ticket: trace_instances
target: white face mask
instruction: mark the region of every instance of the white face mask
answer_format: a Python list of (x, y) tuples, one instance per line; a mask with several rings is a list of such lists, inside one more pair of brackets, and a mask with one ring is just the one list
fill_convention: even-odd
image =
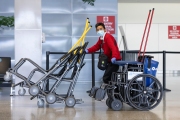
[(99, 30), (97, 33), (98, 36), (103, 36), (104, 34), (104, 30)]

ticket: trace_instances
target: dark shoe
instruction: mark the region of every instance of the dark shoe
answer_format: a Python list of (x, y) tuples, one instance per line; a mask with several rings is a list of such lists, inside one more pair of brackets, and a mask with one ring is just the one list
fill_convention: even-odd
[(90, 93), (91, 90), (87, 90), (89, 91), (86, 91), (86, 93)]

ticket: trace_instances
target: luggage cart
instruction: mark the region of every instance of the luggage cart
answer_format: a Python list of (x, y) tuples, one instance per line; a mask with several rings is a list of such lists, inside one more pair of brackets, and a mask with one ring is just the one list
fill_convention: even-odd
[[(4, 77), (5, 80), (8, 81), (12, 79), (12, 75), (14, 75), (22, 79), (23, 81), (13, 86), (15, 87), (20, 85), (20, 88), (18, 92), (18, 94), (22, 96), (25, 95), (26, 90), (25, 92), (24, 86), (25, 87), (29, 88), (29, 93), (32, 97), (30, 98), (31, 100), (37, 97), (38, 101), (37, 103), (38, 107), (43, 107), (44, 105), (44, 97), (48, 104), (52, 104), (56, 102), (65, 102), (66, 106), (69, 107), (74, 107), (75, 104), (84, 102), (81, 100), (83, 99), (75, 99), (73, 92), (80, 72), (82, 68), (85, 64), (84, 62), (84, 58), (86, 53), (85, 50), (88, 44), (88, 42), (84, 42), (85, 38), (85, 37), (88, 32), (92, 27), (89, 22), (89, 18), (86, 18), (86, 23), (83, 34), (80, 38), (73, 46), (69, 51), (68, 53), (64, 55), (56, 61), (54, 65), (48, 70), (46, 70), (42, 68), (33, 61), (27, 58), (22, 58), (13, 68), (9, 68), (9, 69)], [(17, 72), (20, 67), (27, 61), (29, 62), (36, 67), (36, 68), (31, 71), (28, 77), (26, 77)], [(70, 82), (70, 85), (67, 94), (62, 95), (56, 94), (56, 90), (61, 83), (63, 81)], [(56, 81), (55, 82), (51, 89), (48, 91), (45, 90), (46, 85), (48, 79), (52, 79)], [(35, 73), (35, 72), (39, 72), (43, 74), (43, 75), (38, 81), (34, 82), (31, 81), (32, 78)], [(73, 70), (72, 74), (70, 78), (66, 78), (66, 75)], [(55, 72), (59, 72), (56, 75)]]

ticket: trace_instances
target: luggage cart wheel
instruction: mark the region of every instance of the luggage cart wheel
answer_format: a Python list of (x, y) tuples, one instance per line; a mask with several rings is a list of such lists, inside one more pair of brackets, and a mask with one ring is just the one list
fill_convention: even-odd
[(7, 73), (4, 75), (4, 80), (7, 82), (11, 80), (12, 80), (12, 75)]
[(29, 89), (29, 94), (33, 96), (35, 96), (39, 94), (39, 90), (38, 86), (34, 85), (32, 85)]
[(76, 103), (76, 101), (74, 97), (73, 96), (69, 96), (71, 97), (68, 97), (65, 99), (65, 103), (67, 107), (74, 107), (74, 106)]
[(52, 104), (56, 102), (56, 95), (54, 93), (51, 93), (47, 94), (45, 98), (46, 98), (46, 102), (49, 104)]
[(24, 88), (20, 88), (18, 91), (18, 95), (23, 96), (25, 95), (26, 91)]
[(111, 108), (115, 111), (118, 111), (122, 109), (122, 102), (120, 100), (114, 99), (116, 100), (112, 100), (111, 104)]
[(40, 108), (44, 107), (44, 100), (43, 99), (39, 99), (37, 103), (38, 108)]

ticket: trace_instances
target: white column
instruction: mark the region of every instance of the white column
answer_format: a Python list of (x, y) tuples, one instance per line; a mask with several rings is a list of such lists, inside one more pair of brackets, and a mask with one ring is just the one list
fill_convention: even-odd
[[(32, 60), (41, 66), (42, 60), (42, 39), (41, 41), (42, 35), (42, 23), (41, 18), (42, 20), (41, 11), (41, 0), (14, 0), (15, 4), (15, 64), (22, 58), (28, 58)], [(30, 71), (34, 69), (35, 67), (31, 64), (28, 62), (27, 61), (18, 71), (18, 72), (26, 77), (29, 75)], [(36, 81), (40, 78), (40, 74), (35, 74), (35, 75), (32, 80), (32, 81)], [(23, 80), (19, 79), (21, 78), (15, 77), (15, 84), (20, 82), (21, 81)], [(16, 96), (19, 89), (17, 86), (15, 89)], [(26, 94), (29, 94), (27, 88), (26, 90)]]

